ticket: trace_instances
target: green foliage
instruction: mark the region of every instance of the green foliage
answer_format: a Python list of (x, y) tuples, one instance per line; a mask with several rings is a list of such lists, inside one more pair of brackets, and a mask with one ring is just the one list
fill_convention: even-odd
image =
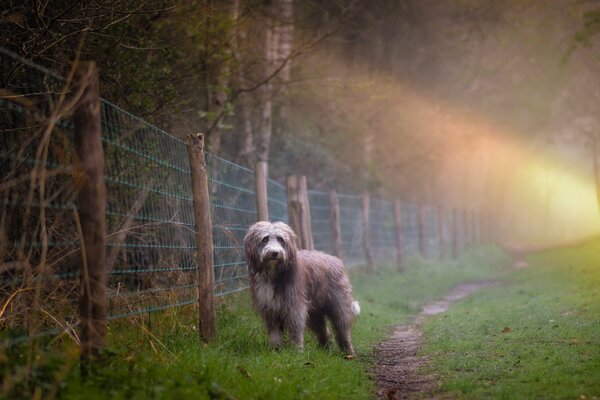
[(465, 300), (445, 314), (437, 317), (427, 324), (424, 332), (426, 344), (423, 354), (431, 359), (427, 373), (433, 372), (442, 379), (442, 391), (450, 391), (454, 398), (591, 398), (600, 394), (600, 358), (598, 336), (600, 329), (600, 271), (598, 267), (600, 260), (600, 240), (596, 239), (579, 247), (553, 250), (529, 257), (530, 268), (512, 272), (501, 287), (479, 293)]

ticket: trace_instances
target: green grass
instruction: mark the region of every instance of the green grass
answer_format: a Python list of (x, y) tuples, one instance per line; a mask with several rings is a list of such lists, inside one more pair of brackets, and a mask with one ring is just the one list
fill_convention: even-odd
[(514, 271), (507, 275), (503, 286), (475, 294), (451, 308), (449, 312), (426, 322), (424, 333), (425, 346), (422, 352), (430, 358), (428, 370), (441, 378), (440, 392), (448, 392), (451, 398), (479, 399), (484, 398), (501, 399), (540, 398), (549, 399), (600, 398), (600, 239), (594, 239), (578, 247), (552, 250), (529, 257), (530, 268)]
[(264, 399), (299, 398), (324, 399), (371, 399), (374, 388), (369, 375), (373, 365), (372, 348), (375, 343), (384, 338), (390, 326), (405, 321), (420, 310), (423, 303), (442, 296), (456, 283), (486, 278), (500, 274), (509, 261), (505, 253), (495, 247), (473, 247), (456, 263), (434, 263), (416, 259), (410, 262), (405, 272), (400, 274), (391, 268), (378, 267), (372, 275), (358, 270), (351, 273), (356, 298), (360, 301), (362, 310), (353, 330), (353, 339), (357, 353), (355, 360), (345, 360), (335, 345), (326, 350), (319, 349), (312, 335), (308, 335), (304, 353), (290, 349), (273, 351), (268, 348), (265, 328), (251, 308), (248, 292), (225, 300), (218, 308), (218, 342), (207, 346), (200, 345), (195, 325), (195, 308), (190, 307), (152, 315), (150, 320), (124, 321), (111, 323), (109, 352), (93, 376), (84, 381), (78, 373), (75, 346), (66, 344), (63, 349), (64, 356), (38, 360), (33, 377), (26, 383), (17, 380), (18, 364), (23, 364), (24, 354), (20, 358), (8, 357), (9, 367), (0, 357), (0, 369), (6, 382), (10, 382), (10, 397), (30, 397), (36, 390), (45, 396), (54, 391), (62, 398), (77, 399), (127, 399), (211, 398)]

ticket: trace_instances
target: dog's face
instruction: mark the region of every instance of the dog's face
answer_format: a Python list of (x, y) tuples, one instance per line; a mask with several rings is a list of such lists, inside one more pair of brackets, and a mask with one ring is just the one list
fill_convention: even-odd
[(271, 270), (290, 264), (290, 262), (295, 256), (296, 249), (295, 244), (296, 238), (294, 233), (288, 225), (282, 222), (277, 222), (273, 223), (262, 221), (256, 223), (250, 227), (244, 239), (245, 254), (249, 264), (253, 267), (259, 269), (263, 269), (267, 268)]

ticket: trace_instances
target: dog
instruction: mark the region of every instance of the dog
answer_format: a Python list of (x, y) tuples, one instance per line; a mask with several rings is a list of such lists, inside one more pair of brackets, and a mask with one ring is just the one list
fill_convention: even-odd
[(306, 325), (316, 336), (320, 346), (328, 346), (330, 340), (326, 319), (330, 319), (339, 348), (351, 358), (355, 355), (351, 340), (351, 326), (354, 319), (360, 312), (359, 303), (353, 298), (351, 285), (342, 261), (338, 258), (319, 251), (297, 250), (297, 236), (288, 225), (282, 222), (263, 222), (256, 223), (250, 227), (244, 239), (244, 247), (253, 302), (255, 308), (265, 322), (270, 346), (277, 349), (283, 345), (285, 331), (287, 331), (290, 342), (302, 352), (304, 345), (304, 333)]

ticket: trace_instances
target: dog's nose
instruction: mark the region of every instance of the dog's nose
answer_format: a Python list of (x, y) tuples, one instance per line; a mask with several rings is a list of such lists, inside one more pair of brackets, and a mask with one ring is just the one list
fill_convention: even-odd
[(270, 252), (270, 257), (273, 258), (277, 258), (279, 254), (279, 252), (277, 251), (274, 251)]

